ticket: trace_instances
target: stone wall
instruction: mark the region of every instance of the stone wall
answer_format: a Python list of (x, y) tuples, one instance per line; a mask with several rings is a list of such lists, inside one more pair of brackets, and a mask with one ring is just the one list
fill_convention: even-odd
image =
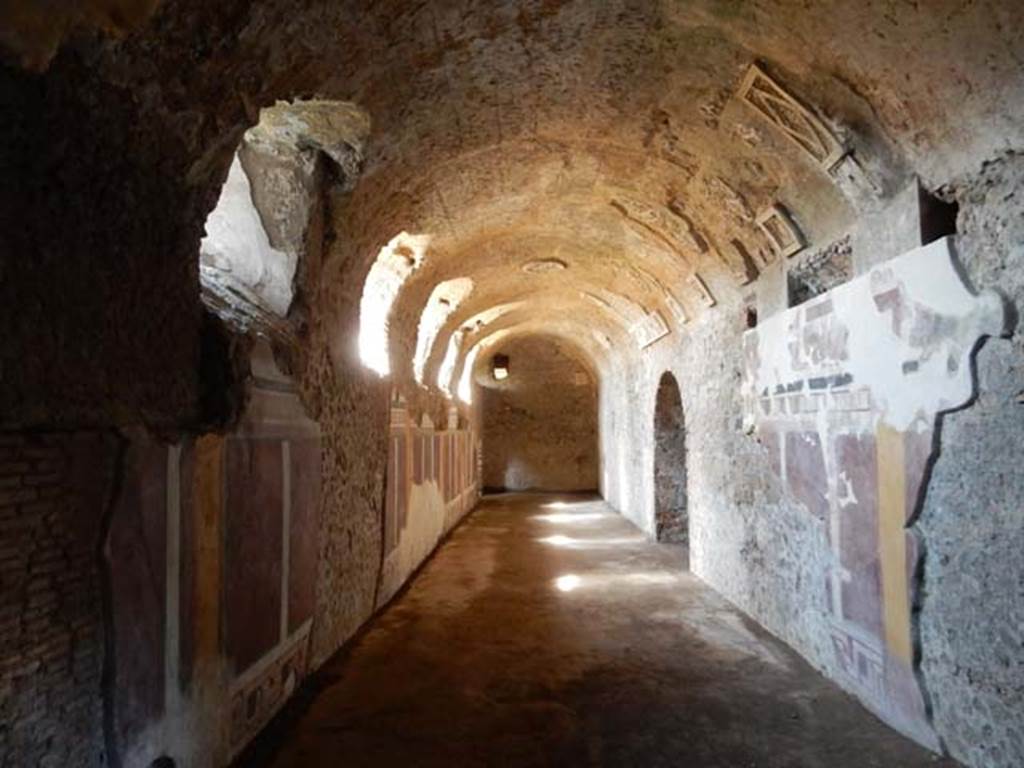
[[(931, 698), (936, 727), (950, 753), (968, 765), (1003, 768), (1024, 764), (1024, 557), (1024, 485), (1021, 481), (1021, 436), (1024, 432), (1024, 344), (1019, 331), (1011, 338), (989, 339), (976, 356), (977, 398), (966, 407), (942, 416), (939, 455), (936, 459), (918, 523), (926, 549), (919, 620), (924, 681)], [(969, 277), (977, 288), (996, 286), (1020, 309), (1024, 304), (1024, 156), (1010, 153), (954, 184), (952, 191), (960, 207), (958, 250)]]
[[(168, 755), (180, 766), (222, 765), (239, 752), (300, 685), (305, 675), (348, 640), (433, 548), (437, 540), (390, 572), (382, 589), (383, 468), (349, 477), (319, 428), (305, 413), (293, 381), (279, 370), (266, 343), (255, 346), (245, 415), (230, 433), (165, 442), (138, 429), (122, 433), (4, 433), (0, 441), (0, 489), (2, 632), (0, 753), (7, 763), (66, 766), (144, 765)], [(339, 419), (324, 426), (343, 451), (374, 461), (351, 437), (362, 435), (387, 447), (387, 438), (368, 426), (363, 434)], [(352, 525), (353, 498), (368, 510), (362, 539), (338, 530), (334, 521)], [(475, 500), (459, 494), (461, 504), (444, 526), (450, 527)], [(344, 405), (340, 398), (319, 404), (325, 417)], [(365, 406), (356, 412), (372, 422), (375, 411)], [(412, 515), (425, 511), (413, 503)]]
[[(1015, 434), (1020, 431), (1020, 341), (990, 337), (977, 356), (977, 398), (972, 397), (971, 353), (980, 334), (1001, 334), (1002, 310), (990, 295), (974, 298), (944, 261), (942, 240), (917, 258), (924, 272), (900, 276), (874, 254), (862, 254), (861, 264), (879, 298), (862, 300), (847, 331), (826, 317), (861, 283), (856, 280), (783, 315), (767, 317), (746, 337), (763, 339), (743, 355), (743, 306), (722, 306), (636, 356), (629, 355), (603, 383), (601, 400), (603, 464), (602, 487), (608, 499), (653, 536), (655, 524), (652, 420), (661, 372), (671, 370), (680, 382), (687, 419), (692, 563), (693, 571), (853, 693), (895, 727), (936, 749), (942, 746), (969, 765), (1007, 767), (1021, 764), (1021, 587), (1019, 560), (1021, 521)], [(997, 287), (1020, 306), (1019, 158), (1011, 155), (954, 184), (950, 191), (960, 203), (960, 235), (954, 244), (977, 288)], [(804, 388), (752, 386), (749, 408), (740, 398), (744, 367), (778, 372), (803, 360)], [(904, 426), (855, 439), (861, 420), (878, 410)], [(837, 378), (821, 367), (848, 342), (852, 350), (839, 367), (853, 375)], [(869, 347), (857, 340), (875, 315), (893, 319), (888, 330), (877, 330)], [(907, 347), (872, 356), (889, 333)], [(765, 338), (778, 341), (780, 356), (766, 359)], [(888, 507), (900, 509), (892, 529), (885, 527)], [(761, 408), (756, 432), (747, 418), (751, 408)], [(784, 422), (808, 428), (778, 431), (768, 425)], [(941, 430), (933, 444), (931, 430), (937, 414), (941, 415)], [(840, 627), (859, 626), (841, 643)], [(863, 247), (873, 239), (864, 234), (853, 239)], [(764, 283), (757, 291), (777, 290), (778, 283)], [(895, 485), (885, 478), (895, 470), (901, 479)], [(818, 343), (821, 354), (803, 356)], [(940, 450), (930, 470), (933, 446)]]
[(508, 355), (511, 361), (509, 378), (501, 382), (493, 380), (487, 360), (478, 377), (481, 387), (483, 435), (483, 481), (486, 488), (513, 490), (536, 489), (566, 491), (590, 490), (597, 487), (598, 450), (597, 439), (597, 389), (593, 374), (559, 342), (541, 336), (514, 341), (494, 348), (490, 353)]
[(311, 651), (312, 664), (317, 667), (350, 638), (374, 611), (383, 545), (383, 515), (388, 454), (389, 383), (362, 366), (356, 358), (353, 343), (347, 354), (332, 355), (330, 341), (337, 332), (350, 341), (356, 336), (344, 334), (345, 330), (356, 328), (357, 303), (341, 303), (339, 315), (313, 314), (308, 348), (297, 380), (312, 417), (321, 425), (323, 454), (322, 491), (319, 510), (319, 549), (317, 557), (316, 612)]
[(654, 447), (653, 432), (658, 384), (666, 370), (678, 380), (686, 419), (690, 568), (700, 577), (790, 645), (812, 660), (823, 659), (828, 648), (826, 627), (820, 613), (825, 602), (820, 575), (829, 559), (826, 533), (821, 526), (813, 525), (802, 507), (783, 493), (764, 446), (744, 430), (740, 378), (742, 367), (742, 335), (746, 328), (743, 307), (724, 307), (690, 322), (682, 334), (673, 334), (631, 360), (625, 356), (603, 377), (601, 391), (602, 493), (608, 501), (653, 538), (655, 534)]
[[(339, 199), (312, 235), (335, 244), (328, 294), (301, 285), (310, 315), (291, 374), (321, 432), (322, 494), (297, 546), (317, 551), (290, 564), (316, 580), (307, 659), (315, 667), (354, 634), (428, 547), (419, 545), (381, 585), (390, 543), (385, 497), (390, 477), (388, 399), (393, 387), (336, 349), (354, 340), (359, 289), (372, 255), (397, 232), (432, 233), (439, 258), (418, 282), (396, 324), (414, 329), (427, 294), (449, 269), (487, 271), (474, 300), (498, 302), (514, 284), (538, 302), (521, 309), (525, 318), (559, 321), (586, 305), (535, 293), (532, 273), (504, 268), (558, 250), (573, 280), (654, 286), (642, 263), (699, 269), (711, 292), (680, 284), (687, 313), (664, 313), (685, 326), (641, 350), (611, 352), (601, 391), (601, 485), (610, 499), (647, 531), (654, 532), (653, 413), (657, 381), (670, 368), (681, 386), (690, 437), (688, 482), (694, 571), (831, 675), (841, 680), (824, 575), (841, 570), (821, 490), (839, 476), (823, 461), (819, 429), (749, 434), (740, 393), (745, 303), (754, 293), (762, 321), (785, 306), (783, 258), (766, 264), (755, 288), (745, 267), (729, 280), (715, 269), (739, 231), (751, 245), (751, 213), (785, 201), (817, 247), (850, 234), (853, 270), (860, 273), (908, 249), (895, 219), (868, 217), (913, 167), (935, 187), (975, 167), (941, 192), (959, 201), (962, 256), (978, 286), (999, 285), (1021, 305), (1020, 159), (1011, 155), (975, 169), (994, 148), (1021, 144), (1017, 4), (994, 2), (929, 14), (870, 5), (843, 14), (823, 5), (762, 16), (755, 27), (716, 0), (679, 8), (619, 3), (543, 3), (477, 14), (420, 5), (355, 13), (344, 3), (240, 2), (164, 1), (146, 29), (118, 41), (80, 29), (58, 54), (56, 45), (80, 22), (123, 33), (153, 10), (152, 2), (79, 3), (67, 12), (6, 3), (0, 45), (11, 59), (42, 74), (0, 67), (0, 328), (0, 411), (5, 428), (126, 430), (125, 442), (109, 433), (16, 434), (0, 449), (15, 457), (0, 481), (3, 642), (1, 739), (4, 757), (18, 764), (88, 765), (117, 758), (103, 744), (148, 757), (177, 744), (207, 755), (232, 741), (208, 724), (223, 720), (229, 685), (268, 687), (233, 747), (280, 705), (296, 679), (290, 622), (274, 647), (259, 645), (252, 678), (221, 665), (221, 614), (242, 609), (220, 603), (221, 514), (205, 515), (225, 481), (224, 461), (229, 430), (242, 391), (230, 376), (231, 340), (200, 306), (197, 255), (202, 229), (242, 133), (274, 99), (312, 93), (362, 100), (378, 121), (370, 173), (352, 201)], [(938, 738), (971, 765), (1001, 768), (1022, 764), (1021, 642), (1020, 340), (990, 341), (977, 356), (978, 399), (942, 419), (938, 455), (919, 518), (925, 569), (917, 621), (923, 677)], [(767, 64), (847, 145), (842, 174), (814, 166), (734, 94), (739, 81), (755, 59)], [(168, 556), (175, 537), (160, 511), (175, 486), (185, 510), (178, 543), (195, 558)], [(283, 589), (253, 620), (268, 639), (285, 603)], [(122, 655), (102, 688), (100, 630)], [(444, 416), (434, 394), (402, 392), (417, 411)], [(152, 666), (180, 644), (179, 680)], [(189, 717), (167, 720), (176, 690), (187, 691)], [(271, 505), (234, 511), (274, 528)], [(179, 638), (166, 599), (179, 584)], [(649, 227), (682, 216), (667, 241)], [(106, 558), (99, 557), (105, 517), (113, 514)], [(415, 334), (395, 345), (410, 365)], [(237, 475), (260, 456), (235, 454)], [(102, 690), (110, 703), (106, 732), (100, 727)], [(549, 467), (572, 467), (576, 456), (565, 451)], [(111, 591), (108, 616), (99, 606), (103, 583)], [(621, 206), (624, 191), (651, 204)], [(790, 441), (795, 472), (781, 458)]]
[[(6, 217), (0, 224), (0, 250), (5, 254), (0, 291), (0, 323), (8, 329), (0, 353), (0, 414), (9, 426), (80, 426), (132, 421), (137, 413), (154, 426), (198, 421), (201, 310), (196, 293), (198, 265), (187, 244), (199, 242), (201, 190), (184, 185), (182, 147), (163, 127), (147, 132), (120, 91), (108, 85), (84, 85), (92, 76), (71, 56), (45, 78), (32, 78), (0, 67), (0, 100), (18, 119), (0, 129), (0, 166), (7, 169), (0, 184), (0, 202)], [(80, 198), (68, 199), (67, 190), (89, 190)], [(47, 143), (49, 136), (62, 136), (60, 142)]]
[(826, 529), (835, 564), (823, 573), (831, 641), (840, 682), (891, 725), (936, 750), (939, 746), (915, 669), (916, 630), (911, 612), (918, 596), (922, 543), (913, 526), (934, 445), (936, 415), (968, 403), (972, 394), (971, 354), (981, 336), (1002, 334), (1006, 315), (1000, 299), (991, 291), (973, 295), (962, 282), (951, 238), (943, 238), (873, 266), (843, 286), (769, 319), (744, 335), (746, 416), (770, 451), (773, 467), (789, 496), (801, 502)]
[(104, 634), (101, 603), (103, 577), (99, 565), (99, 550), (118, 450), (117, 440), (110, 435), (82, 433), (1, 434), (0, 439), (0, 620), (0, 753), (4, 765), (40, 765), (91, 768), (104, 762), (103, 716), (101, 700)]
[[(145, 19), (155, 2), (130, 0), (97, 16), (80, 3), (71, 12), (16, 2), (1, 8), (5, 23), (0, 46), (13, 49), (11, 59), (46, 71), (31, 74), (0, 61), (0, 105), (8, 116), (0, 128), (0, 253), (4, 254), (0, 284), (0, 322), (7, 331), (0, 353), (0, 420), (9, 427), (147, 426), (163, 433), (225, 425), (224, 415), (204, 411), (204, 389), (220, 386), (204, 352), (205, 326), (199, 295), (198, 251), (206, 215), (214, 206), (242, 134), (259, 118), (259, 107), (312, 90), (312, 82), (322, 80), (321, 57), (304, 46), (285, 51), (267, 30), (289, 29), (295, 40), (332, 36), (317, 13), (295, 26), (294, 4), (275, 0), (254, 5), (164, 2), (144, 33), (122, 39), (80, 32), (57, 53), (56, 45), (82, 21), (109, 30), (104, 14), (125, 23), (122, 31)], [(38, 32), (48, 40), (40, 51), (26, 55), (17, 39), (34, 51)], [(146, 6), (141, 12), (122, 14), (128, 6)], [(246, 34), (242, 29), (251, 24), (261, 32)]]
[(109, 621), (108, 757), (114, 765), (144, 766), (161, 757), (171, 757), (180, 766), (219, 765), (241, 750), (293, 693), (308, 671), (318, 547), (321, 462), (320, 428), (304, 414), (293, 382), (277, 370), (266, 344), (257, 344), (253, 355), (249, 402), (243, 418), (231, 433), (163, 443), (141, 431), (127, 433), (104, 552), (110, 587), (106, 602)]

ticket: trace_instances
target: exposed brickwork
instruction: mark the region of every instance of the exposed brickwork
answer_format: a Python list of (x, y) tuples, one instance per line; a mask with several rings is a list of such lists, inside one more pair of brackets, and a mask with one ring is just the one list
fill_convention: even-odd
[(494, 381), (487, 367), (481, 381), (488, 382), (481, 389), (483, 429), (483, 486), (488, 489), (582, 491), (598, 487), (597, 390), (593, 376), (575, 356), (572, 348), (549, 338), (527, 337), (494, 347), (493, 353), (507, 354), (510, 359), (510, 376), (502, 382)]
[[(102, 710), (100, 696), (103, 647), (99, 578), (96, 555), (102, 516), (103, 463), (111, 451), (102, 437), (75, 435), (38, 436), (2, 434), (0, 438), (0, 757), (4, 768), (18, 766), (96, 766), (102, 759)], [(99, 489), (99, 499), (92, 496), (89, 489)]]
[(787, 274), (788, 280), (790, 306), (796, 306), (846, 282), (853, 276), (852, 249), (850, 238), (846, 236), (813, 253), (804, 256), (795, 264), (790, 267)]

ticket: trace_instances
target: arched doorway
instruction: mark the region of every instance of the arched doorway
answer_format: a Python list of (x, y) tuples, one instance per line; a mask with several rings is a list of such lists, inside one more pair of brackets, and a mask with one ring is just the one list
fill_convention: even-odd
[(687, 476), (685, 420), (679, 387), (674, 376), (667, 371), (661, 377), (657, 391), (654, 424), (655, 453), (654, 460), (655, 532), (658, 541), (688, 544)]

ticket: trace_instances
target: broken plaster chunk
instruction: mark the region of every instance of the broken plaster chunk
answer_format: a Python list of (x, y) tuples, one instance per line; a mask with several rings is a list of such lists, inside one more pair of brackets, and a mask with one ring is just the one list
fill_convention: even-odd
[(246, 141), (255, 144), (273, 144), (282, 142), (303, 149), (319, 150), (332, 159), (343, 172), (346, 179), (354, 180), (358, 176), (364, 155), (364, 146), (370, 132), (370, 118), (366, 112), (351, 102), (316, 99), (292, 102), (278, 101), (275, 105), (261, 110), (259, 123), (246, 133)]

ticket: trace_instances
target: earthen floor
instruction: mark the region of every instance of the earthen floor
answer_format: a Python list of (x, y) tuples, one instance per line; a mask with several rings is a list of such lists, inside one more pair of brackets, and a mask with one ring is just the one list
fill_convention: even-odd
[(723, 768), (908, 768), (949, 765), (885, 727), (862, 707), (687, 572), (683, 549), (648, 542), (636, 528), (601, 501), (582, 497), (521, 494), (487, 497), (369, 629), (321, 671), (318, 689), (301, 711), (283, 719), (262, 740), (275, 746), (247, 763), (285, 768), (427, 766), (599, 766)]

